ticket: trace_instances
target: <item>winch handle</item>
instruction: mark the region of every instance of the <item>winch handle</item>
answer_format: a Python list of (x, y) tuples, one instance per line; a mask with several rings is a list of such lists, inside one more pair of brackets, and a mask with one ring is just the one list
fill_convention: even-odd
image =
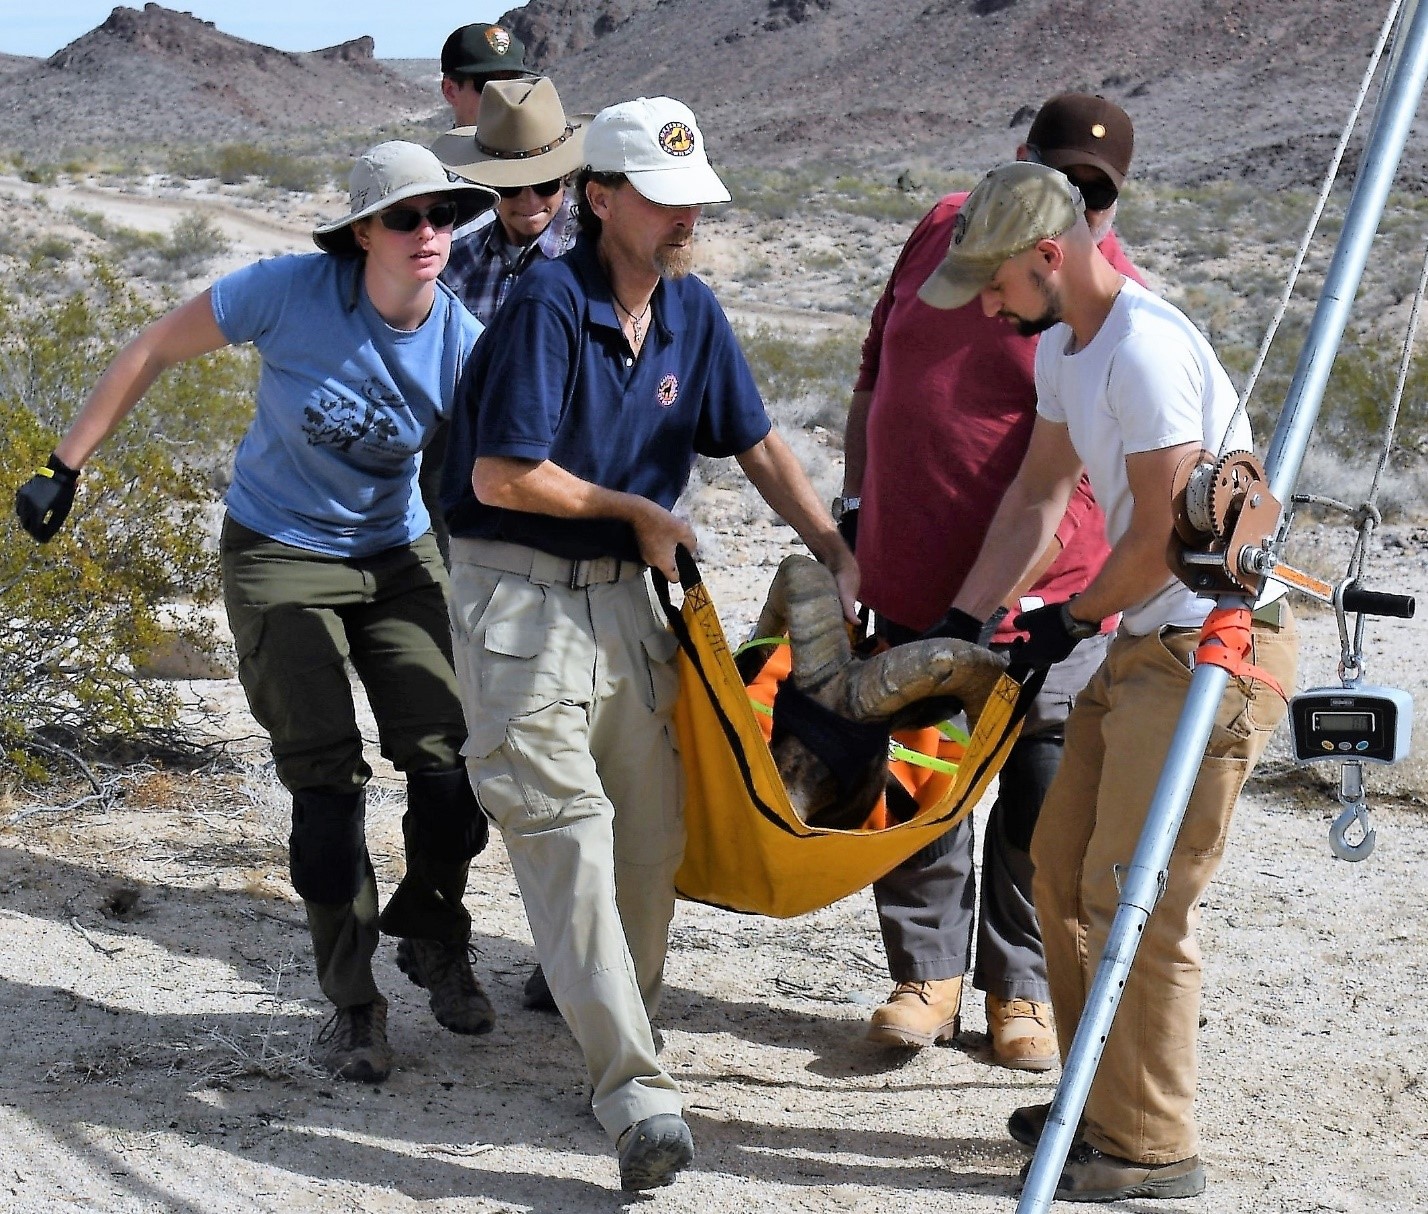
[(1414, 596), (1402, 595), (1359, 589), (1356, 583), (1351, 583), (1342, 591), (1342, 607), (1345, 612), (1407, 619), (1415, 617), (1416, 603)]

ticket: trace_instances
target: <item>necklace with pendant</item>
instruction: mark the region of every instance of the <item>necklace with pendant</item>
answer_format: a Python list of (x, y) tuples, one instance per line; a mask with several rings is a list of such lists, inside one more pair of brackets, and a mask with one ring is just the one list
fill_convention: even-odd
[(617, 306), (630, 321), (633, 332), (633, 345), (637, 346), (641, 344), (644, 334), (644, 325), (650, 311), (651, 301), (647, 302), (642, 312), (637, 315), (624, 304), (612, 290), (612, 298)]

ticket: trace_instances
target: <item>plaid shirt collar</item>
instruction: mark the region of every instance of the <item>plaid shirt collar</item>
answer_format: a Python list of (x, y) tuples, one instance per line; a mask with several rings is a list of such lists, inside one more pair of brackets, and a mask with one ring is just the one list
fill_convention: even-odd
[(503, 230), (493, 211), (489, 222), (464, 232), (454, 240), (449, 261), (441, 279), (484, 324), (489, 324), (517, 278), (538, 256), (553, 260), (566, 252), (574, 241), (577, 225), (573, 215), (571, 195), (568, 191), (551, 222), (540, 236), (528, 246), (513, 246), (506, 241)]

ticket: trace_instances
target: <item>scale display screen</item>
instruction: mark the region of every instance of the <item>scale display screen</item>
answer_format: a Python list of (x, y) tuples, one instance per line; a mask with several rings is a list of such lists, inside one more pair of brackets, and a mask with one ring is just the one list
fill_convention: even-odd
[(1390, 764), (1407, 757), (1412, 721), (1412, 698), (1405, 692), (1393, 688), (1361, 686), (1320, 688), (1302, 692), (1290, 701), (1290, 716), (1297, 760), (1304, 763), (1320, 760), (1357, 760)]
[(1326, 733), (1372, 734), (1376, 727), (1376, 718), (1372, 712), (1337, 712), (1327, 711), (1313, 713), (1312, 723), (1314, 730)]

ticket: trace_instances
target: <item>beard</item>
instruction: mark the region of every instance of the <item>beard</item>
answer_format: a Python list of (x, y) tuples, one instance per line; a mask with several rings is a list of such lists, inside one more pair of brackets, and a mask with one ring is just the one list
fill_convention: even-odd
[(1024, 337), (1038, 336), (1062, 321), (1062, 303), (1059, 293), (1051, 288), (1044, 277), (1033, 271), (1032, 280), (1036, 284), (1045, 304), (1045, 309), (1041, 315), (1034, 317), (1014, 317), (1014, 325), (1018, 334)]
[(671, 279), (681, 279), (691, 274), (694, 257), (694, 240), (692, 235), (689, 244), (679, 248), (663, 246), (655, 253), (655, 261), (662, 275)]

